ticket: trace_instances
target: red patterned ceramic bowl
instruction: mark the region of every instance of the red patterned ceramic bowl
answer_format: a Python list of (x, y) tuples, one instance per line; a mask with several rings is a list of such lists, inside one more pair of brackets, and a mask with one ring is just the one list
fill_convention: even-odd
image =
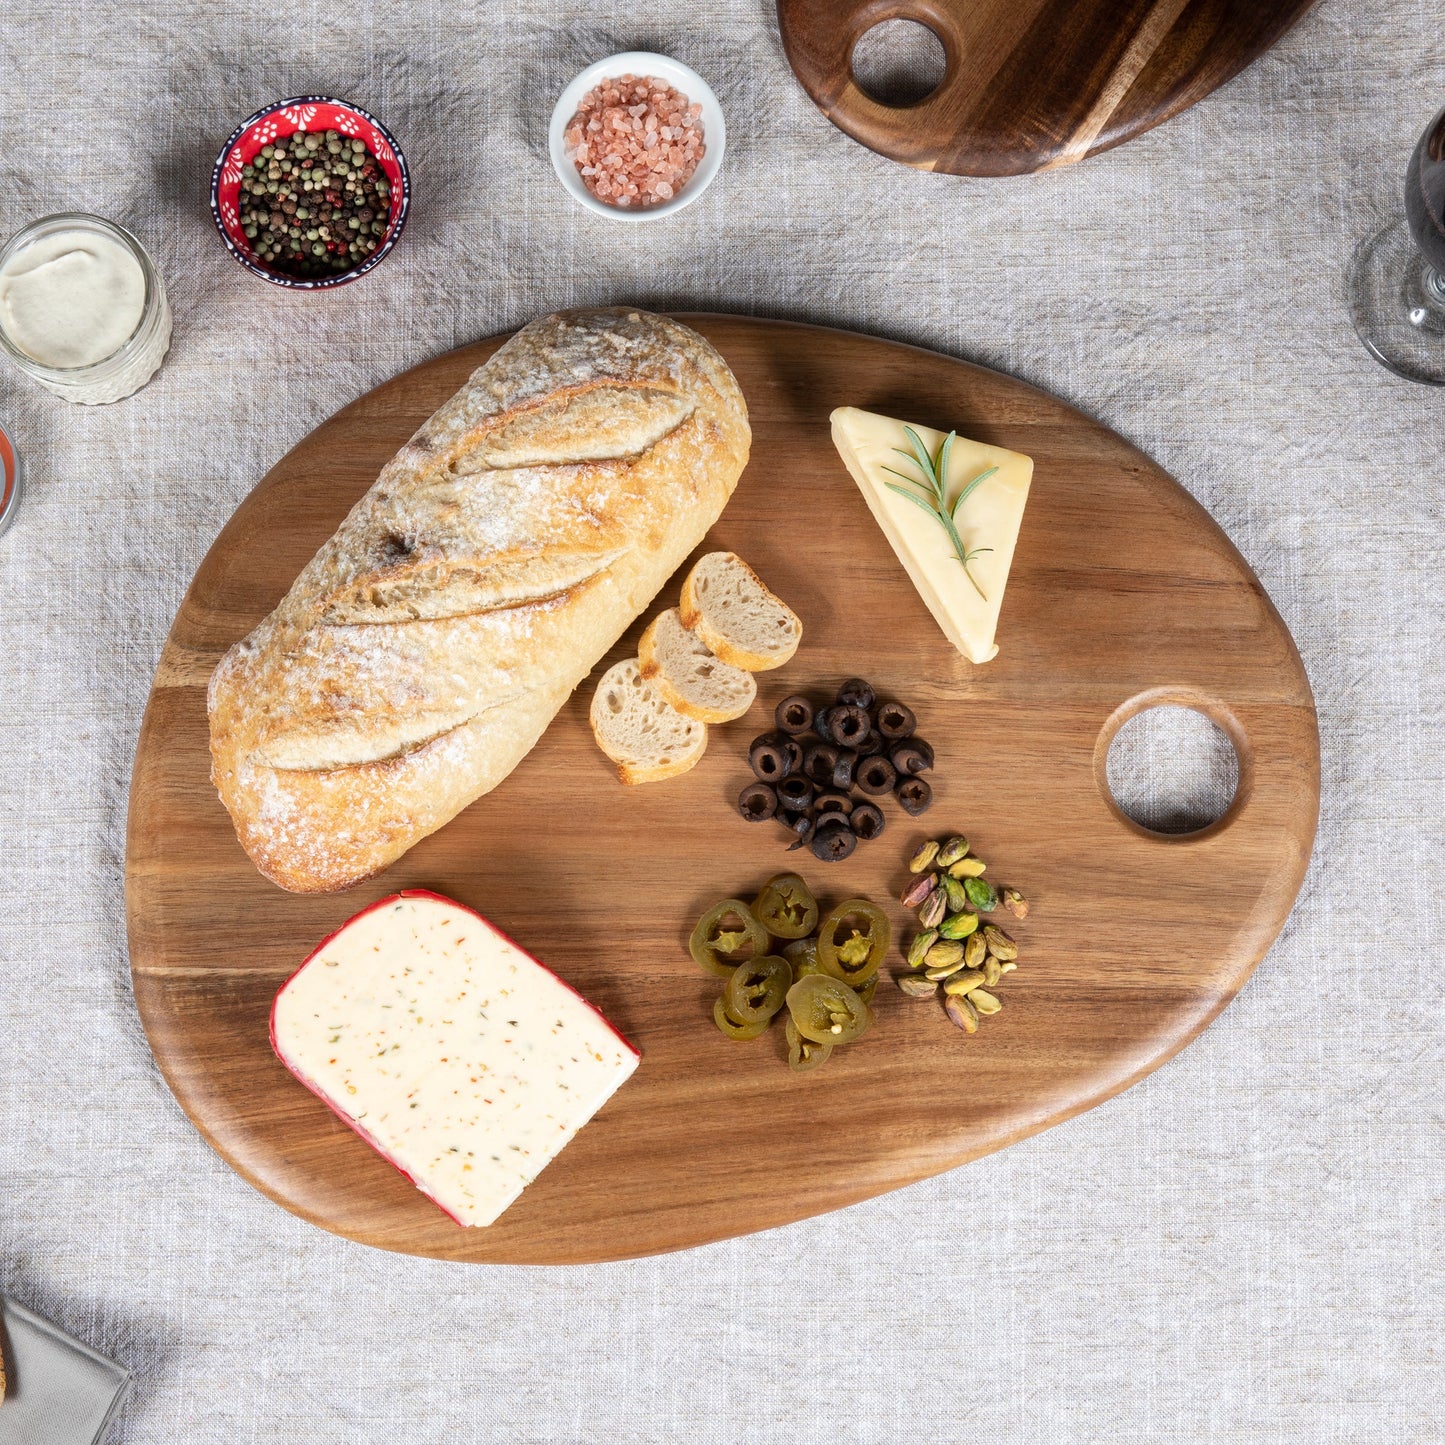
[[(322, 290), (344, 285), (370, 272), (392, 250), (401, 234), (409, 208), (409, 177), (404, 159), (393, 136), (379, 121), (357, 106), (334, 98), (314, 95), (286, 99), (258, 111), (240, 124), (223, 146), (214, 167), (210, 195), (213, 217), (230, 254), (252, 273), (275, 285), (300, 290)], [(300, 131), (330, 131), (361, 140), (381, 166), (390, 186), (390, 206), (387, 227), (376, 250), (353, 269), (330, 276), (311, 279), (281, 274), (260, 262), (244, 232), (238, 209), (243, 168), (267, 145)]]

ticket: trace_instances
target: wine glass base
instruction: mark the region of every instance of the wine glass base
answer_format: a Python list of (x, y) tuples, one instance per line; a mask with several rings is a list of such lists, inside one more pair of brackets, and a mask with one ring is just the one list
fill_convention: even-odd
[(1445, 279), (1424, 261), (1410, 234), (1407, 220), (1401, 218), (1360, 242), (1349, 265), (1348, 297), (1353, 325), (1362, 344), (1382, 365), (1403, 378), (1424, 384), (1445, 385)]

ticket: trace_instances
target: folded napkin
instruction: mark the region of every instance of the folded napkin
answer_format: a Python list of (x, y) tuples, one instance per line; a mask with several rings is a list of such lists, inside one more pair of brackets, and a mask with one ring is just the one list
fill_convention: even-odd
[(6, 1393), (0, 1404), (0, 1445), (97, 1445), (129, 1388), (129, 1372), (12, 1300), (0, 1296), (0, 1349), (4, 1353)]

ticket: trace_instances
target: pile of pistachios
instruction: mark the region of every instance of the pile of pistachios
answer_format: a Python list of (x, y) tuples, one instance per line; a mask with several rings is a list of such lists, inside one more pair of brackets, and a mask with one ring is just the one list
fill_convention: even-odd
[(913, 971), (896, 976), (899, 989), (910, 997), (937, 997), (941, 989), (946, 1014), (953, 1024), (970, 1035), (977, 1030), (980, 1017), (998, 1013), (1003, 1005), (993, 991), (1004, 976), (1017, 968), (1018, 945), (1004, 929), (984, 917), (1000, 909), (1021, 921), (1028, 915), (1029, 903), (1016, 888), (995, 885), (986, 879), (987, 863), (971, 854), (967, 838), (957, 835), (944, 841), (926, 841), (908, 862), (911, 879), (902, 894), (901, 903), (917, 912), (922, 927), (907, 948), (907, 963)]

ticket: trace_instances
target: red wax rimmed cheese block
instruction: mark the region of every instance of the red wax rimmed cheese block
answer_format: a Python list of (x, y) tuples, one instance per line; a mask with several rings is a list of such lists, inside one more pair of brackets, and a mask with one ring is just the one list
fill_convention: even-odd
[(323, 942), (278, 992), (271, 1014), (271, 1041), (285, 1067), (460, 1224), (490, 1225), (636, 1069), (641, 1055), (584, 999), (475, 912), (434, 892), (407, 890), (374, 903)]

